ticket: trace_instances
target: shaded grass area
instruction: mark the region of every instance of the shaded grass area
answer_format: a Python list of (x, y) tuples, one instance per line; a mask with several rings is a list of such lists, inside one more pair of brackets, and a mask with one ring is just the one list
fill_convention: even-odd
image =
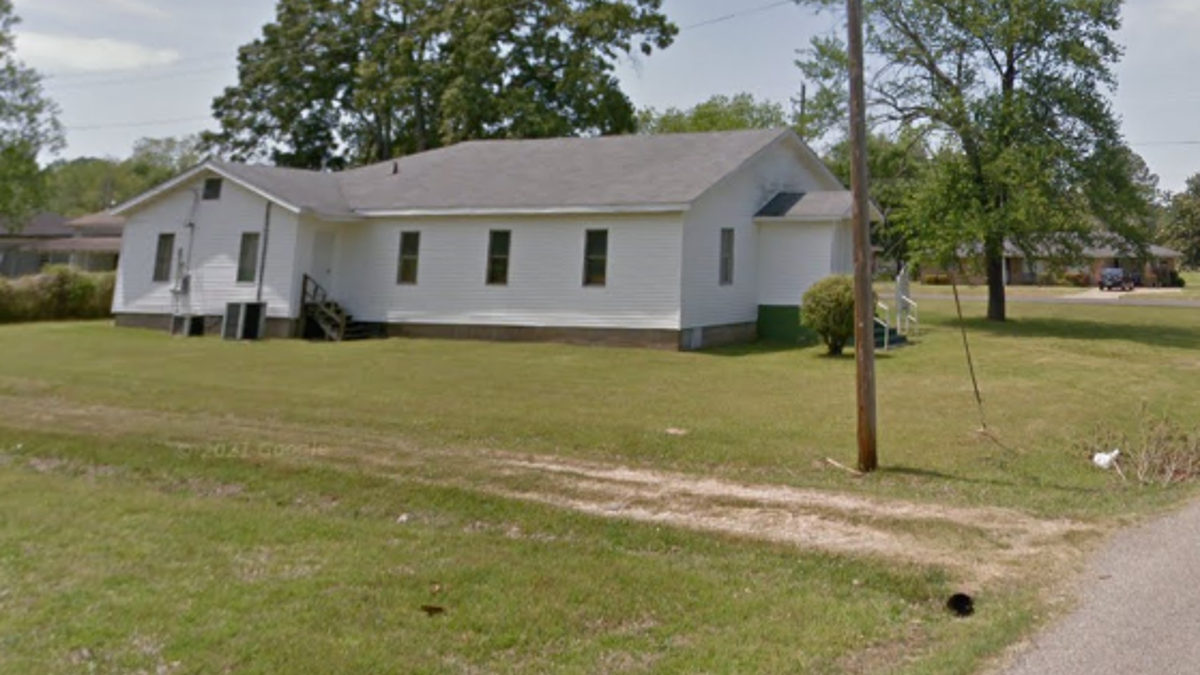
[[(208, 459), (135, 439), (100, 441), (57, 434), (0, 433), (0, 603), (0, 672), (17, 674), (97, 672), (234, 673), (322, 672), (497, 673), (893, 672), (968, 673), (979, 657), (1012, 640), (1030, 619), (1026, 591), (997, 591), (981, 599), (981, 614), (967, 623), (951, 619), (940, 607), (950, 585), (939, 571), (819, 555), (743, 540), (603, 520), (404, 480), (389, 480), (322, 467), (285, 467), (266, 460)], [(425, 616), (422, 604), (445, 608), (439, 616)]]

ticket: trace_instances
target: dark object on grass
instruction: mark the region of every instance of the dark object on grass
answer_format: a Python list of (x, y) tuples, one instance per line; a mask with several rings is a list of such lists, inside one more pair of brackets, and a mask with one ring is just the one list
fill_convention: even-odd
[(437, 606), (433, 605), (423, 605), (419, 608), (430, 617), (436, 616), (442, 614), (446, 611), (444, 607)]
[(956, 615), (960, 617), (970, 617), (974, 612), (974, 602), (971, 596), (961, 593), (956, 593), (950, 597), (946, 604), (947, 608)]

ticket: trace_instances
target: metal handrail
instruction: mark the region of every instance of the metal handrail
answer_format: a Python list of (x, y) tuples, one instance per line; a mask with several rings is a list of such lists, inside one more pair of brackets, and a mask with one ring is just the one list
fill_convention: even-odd
[(874, 319), (874, 324), (881, 325), (884, 329), (884, 343), (883, 350), (887, 352), (890, 348), (891, 318), (891, 308), (881, 301), (877, 301), (876, 306), (876, 311), (883, 310), (885, 318), (881, 319), (876, 312)]
[(884, 340), (883, 351), (889, 351), (890, 347), (890, 336), (891, 328), (887, 321), (883, 320), (876, 316), (875, 319), (875, 324), (884, 327)]
[(899, 300), (905, 308), (898, 312), (897, 317), (897, 329), (903, 334), (907, 335), (912, 329), (914, 323), (918, 329), (920, 328), (919, 309), (919, 304), (914, 300), (907, 296), (900, 295)]

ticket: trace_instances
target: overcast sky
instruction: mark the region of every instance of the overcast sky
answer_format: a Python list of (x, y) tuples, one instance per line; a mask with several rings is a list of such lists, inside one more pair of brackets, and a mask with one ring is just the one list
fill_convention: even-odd
[[(124, 156), (138, 137), (180, 135), (213, 127), (208, 111), (213, 97), (235, 81), (236, 47), (255, 38), (273, 15), (276, 0), (14, 0), (23, 22), (18, 28), (18, 56), (47, 75), (46, 90), (61, 106), (70, 144), (63, 156)], [(792, 61), (811, 36), (834, 29), (834, 17), (813, 15), (792, 5), (768, 0), (665, 0), (666, 13), (684, 29), (675, 44), (666, 51), (621, 67), (619, 76), (637, 106), (689, 106), (717, 93), (730, 94), (744, 91), (785, 103), (798, 94), (800, 77)], [(1115, 104), (1127, 137), (1171, 191), (1181, 189), (1187, 176), (1200, 172), (1200, 39), (1200, 0), (1128, 0), (1120, 40), (1126, 47)]]

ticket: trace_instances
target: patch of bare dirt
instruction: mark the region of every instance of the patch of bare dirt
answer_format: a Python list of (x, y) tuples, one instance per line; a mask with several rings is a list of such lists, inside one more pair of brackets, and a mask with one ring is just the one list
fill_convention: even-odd
[[(955, 507), (775, 485), (752, 485), (721, 479), (547, 457), (471, 449), (423, 449), (402, 438), (368, 430), (296, 425), (269, 420), (124, 409), (104, 406), (75, 406), (61, 400), (0, 397), (0, 417), (9, 428), (43, 429), (50, 426), (110, 437), (143, 434), (158, 438), (168, 433), (173, 451), (218, 459), (260, 459), (288, 463), (318, 463), (357, 471), (369, 470), (401, 480), (463, 487), (503, 497), (551, 505), (608, 518), (618, 518), (783, 543), (807, 549), (940, 566), (958, 571), (964, 579), (982, 584), (1017, 572), (1035, 556), (1056, 557), (1071, 534), (1095, 529), (1091, 526), (1067, 520), (1042, 520), (1012, 509)], [(947, 531), (978, 531), (977, 545), (963, 546), (961, 537), (947, 536)], [(236, 496), (237, 486), (232, 487), (211, 496)], [(220, 429), (221, 438), (213, 438), (213, 429)]]
[[(952, 507), (846, 495), (841, 493), (768, 485), (747, 485), (724, 480), (671, 473), (542, 458), (535, 459), (496, 456), (492, 460), (500, 471), (541, 475), (542, 480), (523, 482), (538, 487), (521, 489), (486, 486), (482, 489), (499, 495), (554, 505), (595, 515), (656, 523), (792, 544), (806, 548), (957, 568), (980, 582), (1003, 576), (1070, 533), (1091, 529), (1085, 524), (1061, 520), (1041, 520), (1009, 509)], [(931, 528), (920, 528), (921, 522), (976, 529), (989, 533), (990, 545), (963, 550)], [(917, 526), (899, 530), (886, 526), (897, 521), (913, 521)]]

